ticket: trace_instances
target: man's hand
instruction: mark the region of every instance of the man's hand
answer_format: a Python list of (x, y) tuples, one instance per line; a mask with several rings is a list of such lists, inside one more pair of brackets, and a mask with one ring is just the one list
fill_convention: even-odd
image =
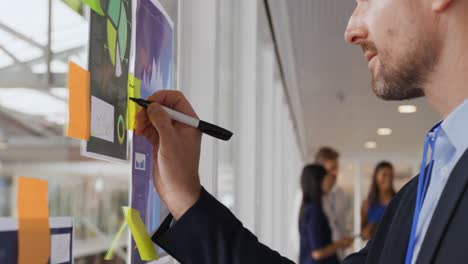
[(190, 104), (180, 91), (163, 90), (157, 92), (148, 98), (152, 103), (147, 110), (143, 109), (136, 114), (136, 123), (135, 134), (145, 136), (153, 146), (154, 166), (153, 178), (157, 192), (168, 207), (175, 219), (179, 219), (199, 198), (201, 187), (198, 173), (201, 141), (201, 133), (199, 130), (178, 122), (172, 121), (161, 105), (165, 106), (193, 117), (198, 118)]

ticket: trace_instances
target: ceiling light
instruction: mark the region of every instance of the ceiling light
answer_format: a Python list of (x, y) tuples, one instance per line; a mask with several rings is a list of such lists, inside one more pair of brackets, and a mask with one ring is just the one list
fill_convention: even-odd
[(401, 113), (415, 113), (417, 111), (417, 107), (413, 105), (401, 105), (398, 107), (398, 111)]
[(392, 129), (388, 128), (380, 128), (377, 130), (377, 134), (381, 136), (387, 136), (392, 134)]
[(373, 149), (377, 148), (377, 143), (373, 141), (370, 141), (366, 142), (364, 146), (365, 146), (365, 148), (369, 149)]

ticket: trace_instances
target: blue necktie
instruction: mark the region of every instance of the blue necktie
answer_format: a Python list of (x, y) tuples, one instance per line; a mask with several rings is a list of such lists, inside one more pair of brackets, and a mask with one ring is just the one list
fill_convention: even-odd
[[(427, 135), (425, 141), (423, 154), (421, 166), (419, 175), (416, 202), (412, 223), (410, 235), (405, 260), (405, 264), (411, 264), (413, 256), (414, 249), (416, 242), (416, 231), (418, 223), (419, 217), (423, 204), (424, 200), (429, 184), (433, 166), (434, 160), (435, 144), (439, 133), (441, 121), (436, 126), (435, 125)], [(431, 158), (429, 164), (426, 169), (427, 159), (427, 155), (429, 150), (429, 146), (431, 149)]]

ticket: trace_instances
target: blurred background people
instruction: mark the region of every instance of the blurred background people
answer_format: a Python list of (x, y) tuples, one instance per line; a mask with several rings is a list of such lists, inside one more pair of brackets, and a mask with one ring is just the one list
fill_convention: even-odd
[(302, 200), (299, 216), (300, 248), (300, 253), (299, 264), (339, 264), (337, 253), (338, 250), (347, 248), (352, 244), (353, 239), (349, 237), (344, 237), (334, 242), (332, 239), (332, 231), (327, 217), (324, 211), (323, 199), (325, 195), (329, 194), (333, 186), (330, 183), (330, 176), (322, 165), (306, 165), (302, 172), (301, 178)]
[[(346, 236), (352, 236), (352, 219), (353, 221), (352, 212), (352, 200), (346, 192), (341, 187), (336, 184), (339, 173), (339, 159), (340, 155), (338, 151), (328, 146), (325, 146), (320, 148), (316, 154), (315, 161), (318, 164), (322, 165), (327, 171), (327, 177), (324, 178), (325, 183), (330, 190), (323, 198), (323, 208), (325, 213), (328, 218), (332, 232), (332, 238), (334, 242)], [(340, 249), (337, 253), (339, 259), (343, 259), (347, 255), (345, 251)]]
[[(344, 237), (352, 236), (352, 219), (352, 200), (344, 190), (336, 184), (339, 171), (339, 158), (340, 154), (335, 149), (325, 146), (319, 149), (315, 156), (315, 163), (324, 167), (327, 172), (327, 174), (324, 179), (324, 183), (329, 190), (322, 199), (323, 210), (329, 222), (332, 234), (332, 241), (337, 241)], [(299, 234), (297, 230), (297, 226), (293, 225), (290, 230), (289, 243), (292, 252), (297, 252), (295, 256), (299, 256)], [(297, 217), (301, 208), (303, 194), (299, 189), (295, 196), (292, 215), (293, 217)], [(344, 259), (348, 253), (343, 250), (338, 248), (337, 256), (339, 260)]]
[(361, 208), (361, 221), (362, 239), (368, 240), (372, 238), (383, 215), (386, 208), (395, 194), (394, 184), (393, 186), (394, 176), (394, 169), (392, 164), (386, 161), (382, 161), (376, 165), (372, 177), (372, 181), (368, 196)]

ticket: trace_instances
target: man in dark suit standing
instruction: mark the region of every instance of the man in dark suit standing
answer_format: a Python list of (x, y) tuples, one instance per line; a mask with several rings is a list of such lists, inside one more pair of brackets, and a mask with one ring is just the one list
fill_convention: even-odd
[[(435, 126), (426, 137), (426, 154), (432, 149), (431, 156), (427, 158), (428, 167), (422, 166), (420, 175), (409, 182), (396, 196), (387, 209), (374, 237), (363, 250), (348, 257), (343, 263), (349, 264), (366, 263), (468, 263), (468, 251), (465, 246), (468, 239), (468, 152), (468, 41), (468, 0), (357, 0), (357, 6), (349, 22), (345, 37), (349, 43), (361, 46), (367, 59), (372, 78), (372, 87), (376, 95), (385, 100), (402, 100), (425, 96), (434, 109), (440, 113), (443, 121)], [(201, 136), (198, 131), (180, 124), (174, 124), (160, 105), (165, 105), (195, 117), (195, 113), (181, 93), (172, 91), (160, 91), (149, 99), (154, 102), (147, 111), (138, 113), (136, 133), (144, 135), (154, 144), (155, 168), (154, 182), (161, 197), (168, 206), (171, 214), (153, 236), (154, 241), (182, 263), (293, 263), (274, 251), (259, 243), (254, 235), (244, 228), (234, 215), (200, 186), (198, 170)]]

